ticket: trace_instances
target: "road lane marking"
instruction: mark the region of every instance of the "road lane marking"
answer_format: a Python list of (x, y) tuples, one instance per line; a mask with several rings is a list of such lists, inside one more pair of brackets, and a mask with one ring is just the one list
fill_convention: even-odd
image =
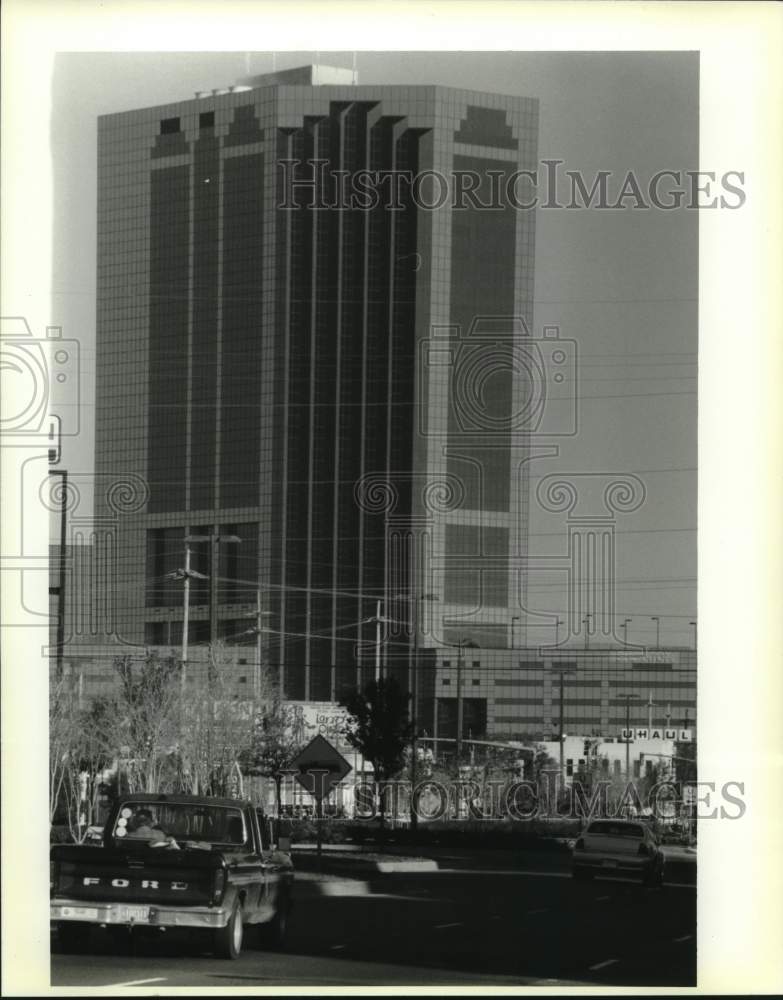
[(109, 988), (119, 988), (137, 986), (153, 983), (165, 982), (167, 977), (156, 977), (158, 978), (153, 978), (131, 981), (118, 983), (104, 984)]
[(589, 967), (589, 971), (596, 971), (613, 964), (615, 964), (620, 960), (613, 958), (604, 961), (593, 965)]
[(451, 923), (447, 923), (435, 925), (435, 929), (445, 929), (455, 927), (463, 926), (463, 922), (455, 922)]
[(336, 951), (340, 950), (344, 950), (346, 946), (343, 944), (336, 944), (338, 945), (333, 945), (330, 950)]
[(686, 941), (692, 939), (693, 934), (687, 934), (672, 940), (677, 943)]

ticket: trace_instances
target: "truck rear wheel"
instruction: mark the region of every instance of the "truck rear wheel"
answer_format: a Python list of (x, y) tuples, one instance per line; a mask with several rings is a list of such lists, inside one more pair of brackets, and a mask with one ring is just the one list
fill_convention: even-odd
[(238, 899), (234, 904), (229, 920), (225, 926), (214, 931), (213, 948), (215, 955), (220, 958), (233, 960), (238, 958), (241, 953), (243, 940), (242, 910)]
[(270, 922), (258, 925), (258, 939), (260, 947), (267, 949), (273, 949), (278, 950), (284, 948), (287, 932), (288, 912), (291, 905), (284, 901)]

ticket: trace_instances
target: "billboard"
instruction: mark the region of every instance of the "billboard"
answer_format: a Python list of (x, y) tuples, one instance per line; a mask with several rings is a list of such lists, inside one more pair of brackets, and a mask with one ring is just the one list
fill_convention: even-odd
[(283, 704), (292, 711), (295, 740), (304, 744), (319, 734), (340, 751), (354, 752), (345, 739), (342, 732), (347, 716), (347, 710), (334, 702), (287, 701)]

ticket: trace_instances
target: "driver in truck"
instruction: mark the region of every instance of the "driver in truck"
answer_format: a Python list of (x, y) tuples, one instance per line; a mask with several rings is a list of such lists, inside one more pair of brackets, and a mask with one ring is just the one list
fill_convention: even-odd
[(152, 813), (147, 809), (138, 809), (133, 819), (132, 826), (129, 825), (128, 838), (147, 840), (152, 847), (166, 847), (178, 850), (178, 846), (173, 837), (166, 835), (164, 830), (153, 820)]

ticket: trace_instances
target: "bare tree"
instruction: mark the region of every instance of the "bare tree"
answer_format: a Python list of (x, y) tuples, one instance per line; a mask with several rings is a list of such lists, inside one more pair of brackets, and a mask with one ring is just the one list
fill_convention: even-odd
[(257, 773), (274, 781), (278, 838), (281, 812), (282, 783), (289, 765), (304, 746), (299, 729), (295, 724), (295, 708), (285, 705), (280, 696), (276, 695), (262, 708), (256, 719), (252, 743), (248, 756), (249, 767)]
[(65, 676), (54, 683), (50, 689), (49, 700), (49, 823), (53, 824), (62, 799), (66, 777), (71, 766), (71, 757), (78, 728), (78, 703), (72, 678)]
[(118, 712), (116, 703), (106, 699), (96, 699), (86, 708), (81, 707), (75, 685), (71, 677), (64, 677), (51, 687), (49, 707), (49, 805), (50, 825), (59, 816), (65, 818), (73, 839), (79, 843), (83, 839), (87, 829), (96, 820), (98, 788), (106, 771), (110, 768), (117, 756), (117, 728)]
[(116, 762), (116, 743), (115, 739), (117, 712), (117, 703), (112, 700), (97, 697), (88, 708), (77, 711), (74, 717), (75, 727), (70, 754), (68, 754), (62, 789), (70, 832), (75, 842), (81, 842), (84, 838), (88, 828), (96, 822), (98, 811), (98, 792), (106, 771)]
[(118, 701), (117, 742), (121, 749), (128, 788), (131, 793), (139, 791), (154, 792), (170, 789), (174, 780), (172, 767), (177, 739), (180, 693), (181, 664), (172, 657), (162, 659), (153, 653), (140, 662), (127, 655), (115, 660), (114, 667), (121, 681), (120, 697)]
[(234, 659), (223, 643), (212, 643), (208, 652), (209, 661), (206, 674), (194, 678), (183, 693), (180, 706), (177, 745), (179, 760), (179, 780), (183, 788), (195, 794), (229, 795), (236, 791), (243, 793), (243, 763), (246, 768), (254, 743), (257, 721), (274, 699), (275, 694), (269, 671), (261, 670), (259, 684), (248, 692), (238, 693), (234, 667)]

